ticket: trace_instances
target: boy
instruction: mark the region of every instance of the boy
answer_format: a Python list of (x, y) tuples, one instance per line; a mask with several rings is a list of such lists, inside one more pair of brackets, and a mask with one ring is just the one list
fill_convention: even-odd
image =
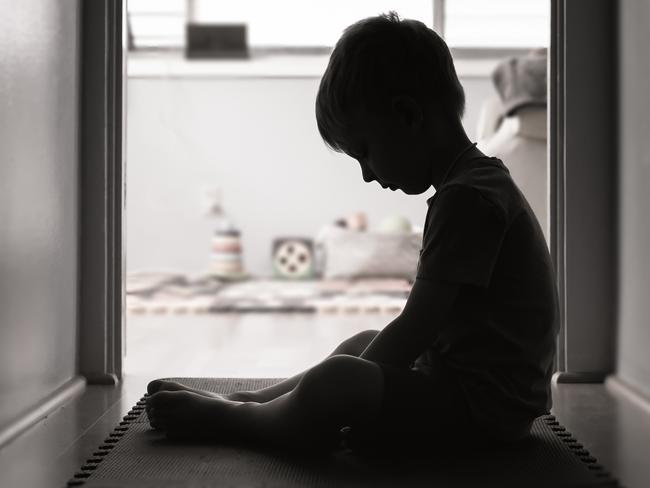
[(443, 40), (419, 21), (401, 20), (392, 13), (365, 19), (347, 28), (332, 53), (315, 101), (319, 132), (328, 146), (358, 159), (365, 182), (377, 181), (383, 188), (400, 189), (407, 194), (421, 194), (434, 185), (436, 193), (429, 201), (416, 278), (403, 312), (381, 331), (365, 331), (345, 341), (327, 358), (309, 370), (263, 390), (220, 396), (159, 379), (149, 383), (148, 413), (152, 427), (162, 429), (171, 437), (207, 437), (216, 440), (232, 439), (278, 447), (335, 447), (342, 428), (348, 426), (358, 439), (393, 440), (398, 437), (444, 445), (444, 438), (465, 440), (464, 433), (488, 442), (515, 441), (527, 435), (535, 417), (548, 411), (551, 405), (550, 386), (558, 324), (557, 297), (551, 262), (541, 228), (501, 160), (485, 156), (470, 142), (461, 125), (465, 97), (455, 72), (450, 53)]

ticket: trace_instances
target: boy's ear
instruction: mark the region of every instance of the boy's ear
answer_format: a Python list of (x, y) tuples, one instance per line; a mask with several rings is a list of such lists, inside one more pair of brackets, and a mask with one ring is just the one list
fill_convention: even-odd
[(424, 115), (421, 107), (413, 97), (406, 95), (397, 95), (392, 98), (391, 105), (393, 112), (397, 117), (399, 121), (407, 127), (410, 128), (418, 127), (423, 123)]

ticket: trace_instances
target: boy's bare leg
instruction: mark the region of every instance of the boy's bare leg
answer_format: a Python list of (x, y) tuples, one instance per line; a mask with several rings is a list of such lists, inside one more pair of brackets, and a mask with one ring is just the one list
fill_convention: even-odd
[[(236, 401), (251, 401), (261, 403), (267, 402), (276, 398), (292, 390), (298, 383), (305, 372), (301, 372), (274, 385), (255, 391), (242, 391), (224, 395), (220, 395), (202, 390), (191, 388), (180, 383), (171, 381), (159, 380), (154, 380), (150, 382), (147, 389), (150, 395), (158, 391), (175, 391), (184, 390), (207, 396), (223, 398)], [(350, 337), (337, 346), (331, 354), (327, 358), (340, 354), (355, 356), (360, 356), (363, 351), (379, 332), (378, 330), (365, 330)]]
[(380, 366), (373, 362), (349, 355), (336, 355), (328, 358), (305, 372), (292, 390), (265, 403), (234, 401), (216, 397), (209, 397), (186, 391), (160, 391), (150, 396), (147, 401), (151, 413), (150, 420), (152, 425), (165, 431), (169, 437), (181, 438), (242, 441), (262, 445), (302, 449), (309, 448), (331, 448), (337, 446), (339, 429), (347, 425), (358, 425), (373, 421), (378, 416), (383, 394), (383, 376)]
[[(304, 374), (306, 372), (302, 372), (280, 382), (265, 388), (254, 391), (250, 391), (236, 392), (226, 397), (232, 400), (251, 401), (262, 403), (267, 402), (276, 398), (294, 389)], [(344, 354), (358, 357), (379, 332), (378, 330), (366, 330), (352, 336), (341, 343), (328, 355), (326, 359), (336, 355)]]

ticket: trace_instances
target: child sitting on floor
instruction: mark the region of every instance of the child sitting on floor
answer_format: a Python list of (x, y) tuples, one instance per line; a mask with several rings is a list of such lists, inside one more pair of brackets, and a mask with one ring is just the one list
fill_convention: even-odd
[(168, 380), (151, 381), (147, 409), (152, 428), (164, 430), (169, 437), (204, 438), (302, 449), (306, 447), (332, 448), (338, 444), (340, 430), (345, 427), (359, 439), (409, 439), (440, 447), (453, 438), (483, 439), (489, 443), (517, 441), (529, 433), (533, 420), (551, 407), (550, 379), (553, 371), (558, 320), (558, 304), (553, 269), (541, 227), (502, 161), (485, 155), (468, 138), (461, 124), (465, 99), (447, 46), (438, 35), (419, 21), (401, 20), (395, 12), (362, 20), (347, 28), (332, 53), (316, 98), (316, 118), (321, 136), (329, 147), (357, 159), (364, 180), (410, 195), (423, 194), (433, 185), (437, 192), (429, 199), (416, 278), (403, 312), (380, 331), (368, 330), (345, 340), (331, 355), (310, 369), (265, 389), (222, 395), (196, 390)]

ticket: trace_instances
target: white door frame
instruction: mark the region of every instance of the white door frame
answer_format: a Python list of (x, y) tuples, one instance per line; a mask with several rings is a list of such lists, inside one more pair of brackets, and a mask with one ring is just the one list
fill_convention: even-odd
[[(608, 0), (549, 0), (551, 5), (551, 41), (549, 61), (549, 184), (550, 247), (558, 282), (561, 322), (558, 350), (556, 382), (600, 382), (613, 371), (615, 362), (617, 197), (616, 132), (616, 6)], [(82, 0), (82, 43), (81, 56), (82, 96), (80, 185), (80, 329), (79, 370), (92, 383), (115, 383), (121, 378), (124, 343), (124, 205), (125, 201), (124, 142), (124, 102), (125, 0)]]

